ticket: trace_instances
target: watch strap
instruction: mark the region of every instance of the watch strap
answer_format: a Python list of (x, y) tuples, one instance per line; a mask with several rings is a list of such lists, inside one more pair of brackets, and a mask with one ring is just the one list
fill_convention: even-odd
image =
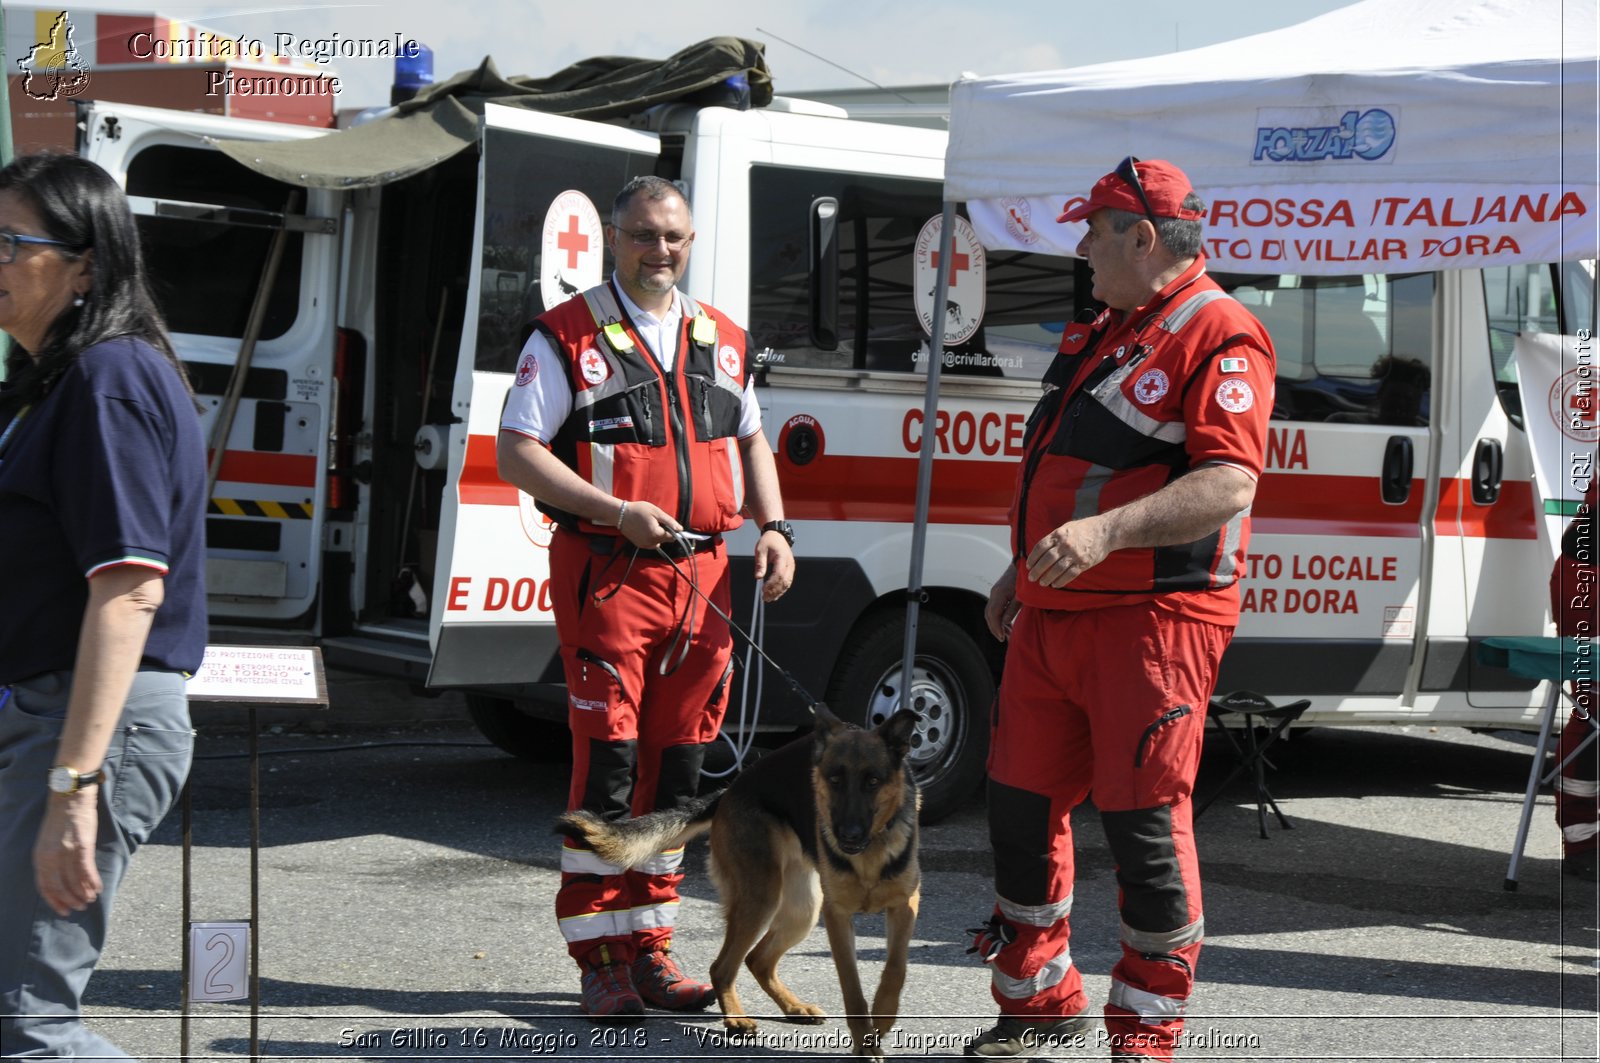
[(104, 766), (89, 772), (80, 772), (68, 765), (58, 765), (51, 768), (51, 773), (62, 772), (72, 781), (69, 789), (57, 789), (52, 786), (51, 791), (67, 795), (78, 792), (86, 787), (103, 783), (105, 775)]
[(770, 531), (780, 534), (792, 548), (795, 538), (793, 529), (788, 521), (779, 519), (767, 522), (761, 528), (763, 533)]

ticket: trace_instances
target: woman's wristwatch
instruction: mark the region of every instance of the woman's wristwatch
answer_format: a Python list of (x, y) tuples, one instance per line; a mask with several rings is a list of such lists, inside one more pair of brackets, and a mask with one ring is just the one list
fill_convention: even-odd
[(103, 768), (83, 774), (69, 766), (59, 765), (50, 768), (47, 775), (48, 788), (53, 793), (65, 795), (73, 794), (86, 787), (102, 783), (104, 776)]

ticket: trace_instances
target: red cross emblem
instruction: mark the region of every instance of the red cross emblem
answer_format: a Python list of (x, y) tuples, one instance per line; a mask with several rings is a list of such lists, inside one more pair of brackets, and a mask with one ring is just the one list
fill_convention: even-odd
[(1159, 400), (1167, 394), (1170, 386), (1169, 379), (1161, 369), (1150, 369), (1140, 376), (1134, 386), (1134, 396), (1141, 404), (1150, 404)]
[(730, 346), (724, 346), (719, 349), (718, 358), (719, 364), (725, 374), (731, 377), (738, 378), (741, 367), (741, 359), (738, 351)]
[(567, 221), (567, 229), (559, 234), (556, 241), (559, 248), (567, 253), (567, 269), (576, 269), (580, 255), (589, 250), (589, 237), (579, 230), (580, 221), (576, 215), (569, 215)]
[[(951, 288), (957, 287), (959, 273), (969, 268), (969, 255), (958, 252), (953, 252), (947, 285)], [(939, 268), (940, 254), (937, 250), (931, 253), (931, 262), (935, 272)]]
[(608, 378), (610, 371), (605, 359), (595, 349), (590, 349), (583, 352), (579, 359), (582, 376), (589, 384), (599, 384)]
[(1215, 393), (1216, 400), (1222, 408), (1232, 413), (1243, 413), (1252, 407), (1254, 399), (1253, 390), (1245, 380), (1238, 378), (1229, 378), (1220, 383)]

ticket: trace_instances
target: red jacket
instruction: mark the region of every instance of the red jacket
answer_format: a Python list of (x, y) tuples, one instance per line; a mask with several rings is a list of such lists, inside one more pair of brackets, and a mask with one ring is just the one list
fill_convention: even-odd
[[(744, 477), (737, 435), (748, 372), (746, 333), (719, 311), (684, 297), (684, 320), (672, 371), (666, 374), (636, 332), (608, 282), (548, 310), (535, 322), (565, 362), (574, 396), (573, 411), (552, 442), (552, 452), (588, 481), (623, 500), (646, 500), (664, 509), (690, 531), (712, 535), (739, 527), (744, 499)], [(538, 507), (563, 526), (593, 534), (616, 535), (616, 528), (596, 526), (541, 502)]]
[[(1047, 391), (1030, 417), (1012, 510), (1013, 548), (1019, 567), (1018, 597), (1040, 608), (1085, 610), (1172, 595), (1171, 604), (1234, 586), (1248, 540), (1248, 512), (1239, 514), (1213, 533), (1192, 543), (1116, 551), (1063, 588), (1045, 588), (1027, 579), (1025, 558), (1041, 538), (1068, 521), (1110, 510), (1156, 491), (1202, 464), (1231, 463), (1255, 477), (1261, 474), (1275, 379), (1275, 357), (1269, 337), (1257, 320), (1205, 275), (1202, 258), (1137, 311), (1127, 314), (1106, 310), (1090, 324), (1068, 324), (1059, 354), (1045, 377)], [(1230, 623), (1237, 621), (1237, 590), (1227, 592), (1231, 607), (1214, 595), (1195, 614)]]

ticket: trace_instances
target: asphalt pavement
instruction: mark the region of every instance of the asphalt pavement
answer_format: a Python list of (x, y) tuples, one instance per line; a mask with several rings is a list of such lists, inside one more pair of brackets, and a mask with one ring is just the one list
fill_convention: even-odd
[[(1529, 767), (1530, 738), (1454, 730), (1322, 728), (1298, 735), (1276, 755), (1271, 785), (1295, 828), (1258, 838), (1252, 787), (1239, 781), (1198, 822), (1208, 931), (1180, 1058), (1216, 1060), (1595, 1060), (1597, 1053), (1597, 894), (1561, 873), (1550, 796), (1541, 796), (1516, 893), (1501, 888)], [(435, 699), (394, 728), (359, 713), (263, 722), (260, 743), (260, 1008), (255, 1021), (260, 1058), (428, 1060), (562, 1058), (776, 1060), (848, 1054), (844, 1023), (788, 1026), (746, 974), (742, 997), (762, 1022), (756, 1038), (730, 1042), (714, 1010), (686, 1017), (654, 1012), (642, 1026), (594, 1029), (577, 1013), (577, 977), (553, 921), (559, 847), (549, 828), (562, 803), (568, 766), (557, 749), (546, 763), (521, 762), (493, 749)], [(923, 903), (900, 1022), (887, 1044), (891, 1056), (950, 1057), (994, 1016), (985, 971), (965, 949), (993, 901), (984, 811), (979, 794), (964, 811), (923, 831)], [(181, 1057), (182, 838), (175, 812), (136, 859), (120, 896), (108, 949), (87, 996), (93, 1023), (145, 1061)], [(228, 921), (249, 918), (249, 763), (239, 713), (205, 710), (193, 778), (192, 919)], [(1072, 950), (1093, 1000), (1103, 1000), (1119, 946), (1114, 877), (1096, 814), (1087, 806), (1074, 817), (1079, 869)], [(701, 842), (692, 845), (676, 949), (689, 968), (703, 974), (720, 941), (720, 917)], [(188, 1059), (250, 1058), (249, 1002), (191, 1004)], [(782, 974), (799, 995), (836, 1015), (841, 998), (821, 928), (786, 957)], [(864, 982), (875, 985), (885, 950), (881, 917), (858, 918)], [(1210, 746), (1201, 772), (1202, 795), (1226, 773), (1225, 749)], [(1093, 1034), (1054, 1058), (1105, 1058), (1106, 1048)]]

